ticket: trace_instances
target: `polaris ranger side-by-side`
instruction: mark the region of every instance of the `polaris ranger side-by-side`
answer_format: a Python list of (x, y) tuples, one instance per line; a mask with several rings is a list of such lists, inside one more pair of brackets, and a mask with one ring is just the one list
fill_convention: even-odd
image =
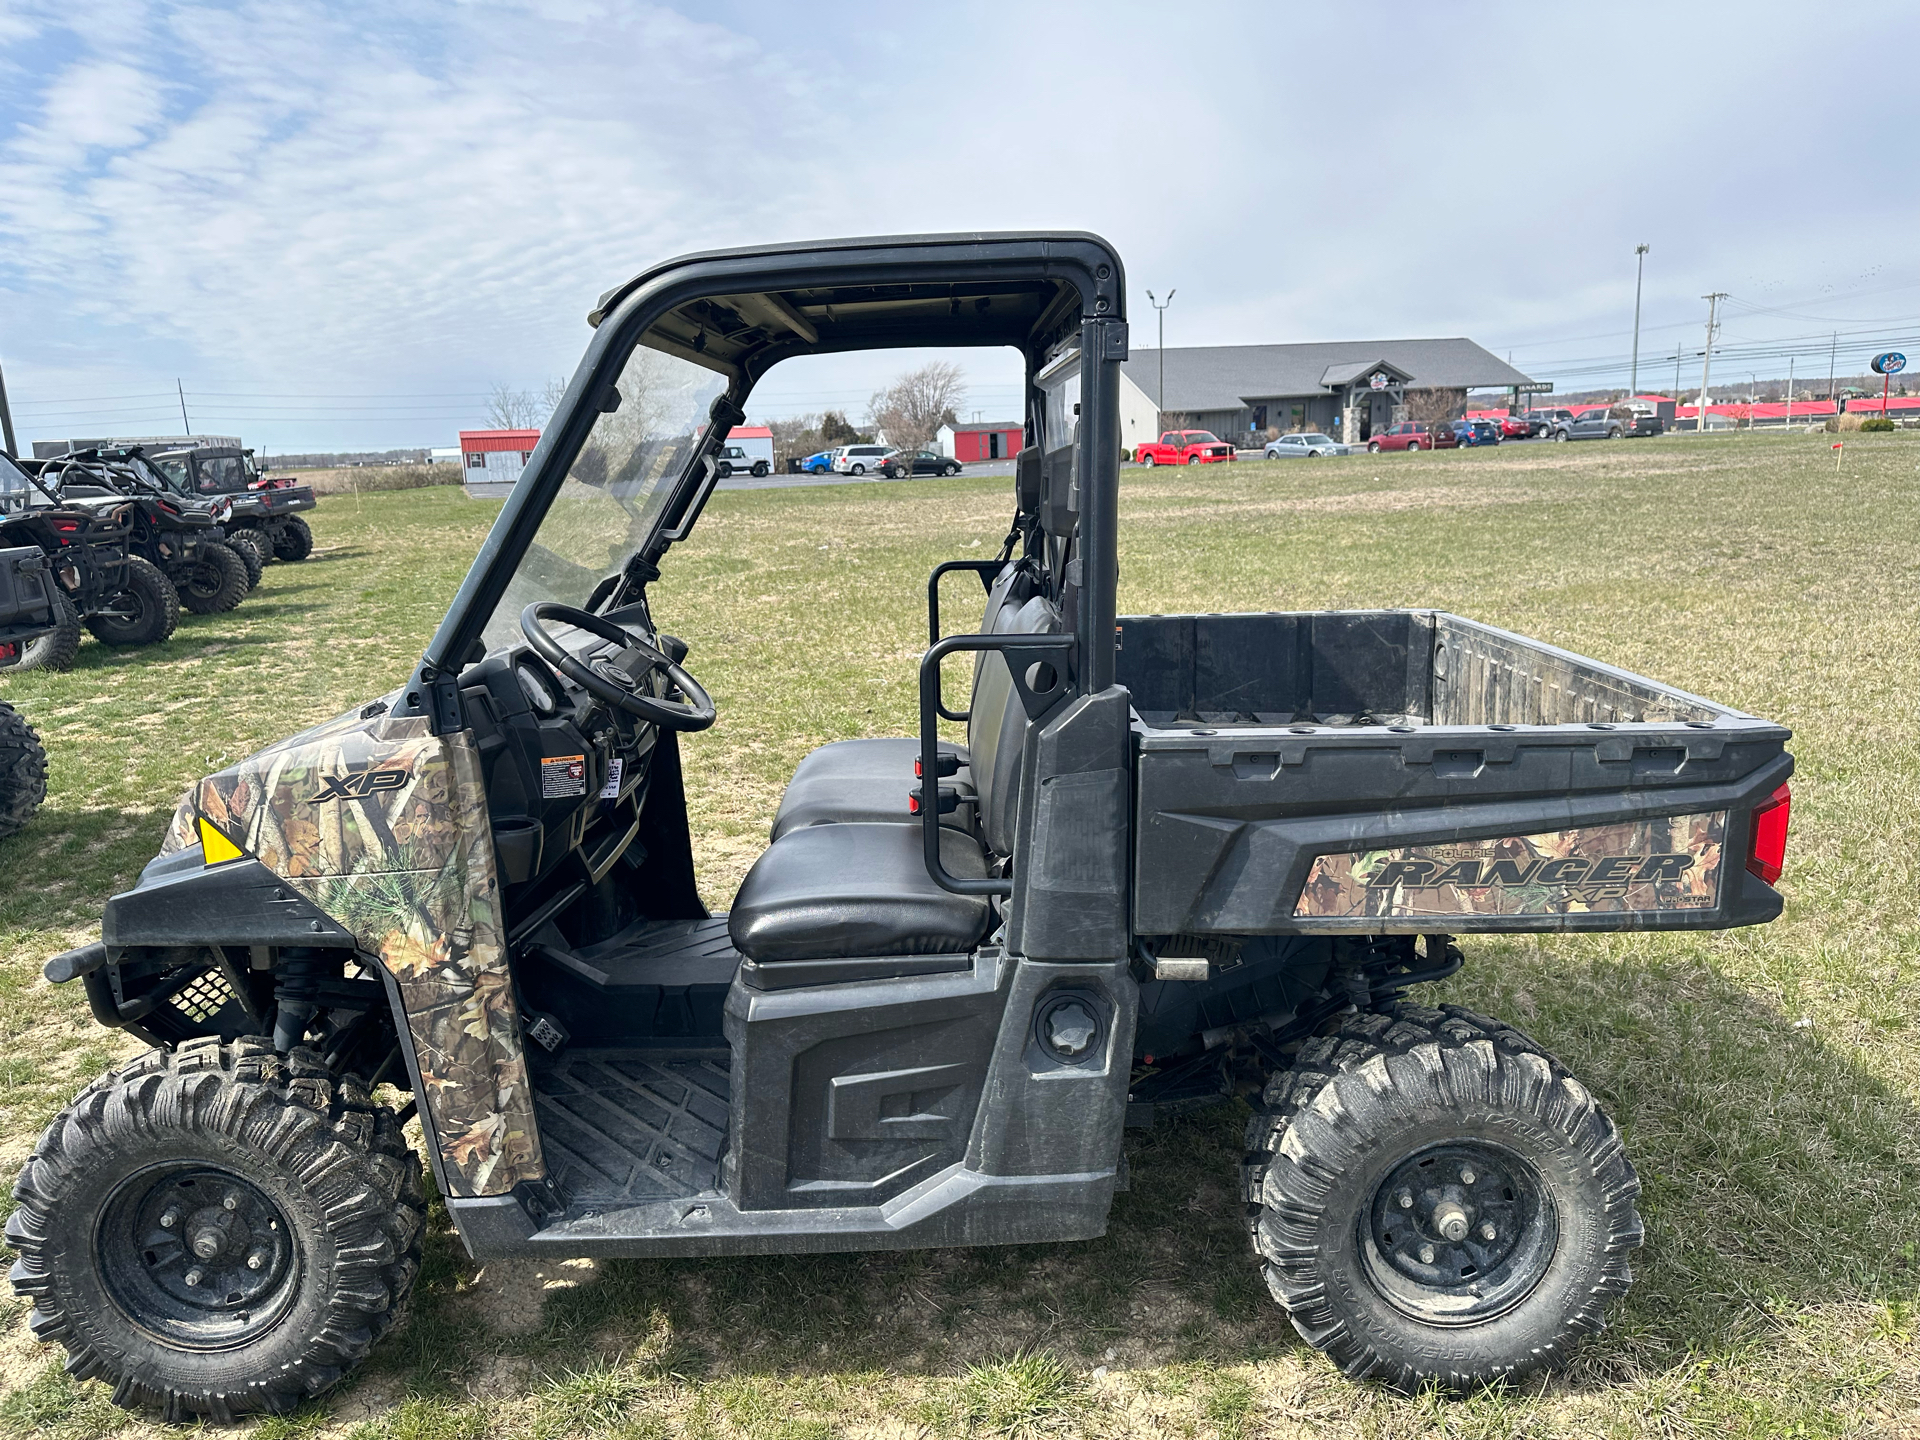
[[(1352, 1375), (1462, 1388), (1558, 1363), (1629, 1284), (1639, 1182), (1599, 1101), (1536, 1042), (1498, 1021), (1404, 996), (1460, 968), (1459, 934), (1731, 927), (1776, 917), (1792, 762), (1777, 724), (1441, 611), (1116, 616), (1119, 364), (1128, 349), (1120, 258), (1091, 234), (853, 239), (696, 255), (653, 267), (601, 300), (584, 361), (425, 654), (404, 686), (195, 784), (138, 884), (108, 903), (100, 941), (50, 959), (49, 979), (84, 983), (94, 1015), (155, 1047), (89, 1086), (47, 1130), (19, 1179), (8, 1234), (36, 1333), (68, 1348), (70, 1371), (177, 1417), (288, 1408), (337, 1381), (391, 1325), (417, 1270), (424, 1213), (417, 1164), (376, 1085), (410, 1089), (446, 1208), (474, 1257), (737, 1255), (1078, 1240), (1104, 1233), (1129, 1121), (1236, 1094), (1256, 1102), (1238, 1173), (1255, 1260), (1298, 1330)], [(718, 721), (657, 585), (717, 484), (720, 450), (755, 384), (785, 358), (868, 348), (1009, 346), (1025, 357), (1027, 402), (1011, 532), (999, 559), (946, 561), (930, 576), (918, 735), (827, 744), (802, 761), (729, 912), (710, 915), (696, 890), (677, 735)], [(976, 578), (987, 594), (980, 631), (942, 635), (940, 588)]]
[(198, 446), (150, 452), (151, 462), (183, 496), (229, 497), (232, 507), (227, 524), (232, 538), (244, 542), (258, 541), (262, 560), (300, 561), (308, 557), (314, 545), (310, 526), (301, 513), (318, 507), (313, 488), (287, 479), (271, 479), (257, 467), (251, 450), (230, 446)]

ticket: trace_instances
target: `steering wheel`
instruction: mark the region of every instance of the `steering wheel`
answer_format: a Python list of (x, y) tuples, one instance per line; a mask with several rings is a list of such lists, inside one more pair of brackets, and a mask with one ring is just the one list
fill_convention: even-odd
[[(696, 680), (663, 652), (615, 623), (581, 609), (552, 602), (536, 602), (524, 608), (519, 623), (530, 645), (546, 661), (591, 694), (624, 713), (675, 731), (701, 731), (712, 725), (717, 717), (713, 700)], [(583, 664), (545, 629), (545, 621), (565, 623), (622, 647), (620, 655)], [(661, 668), (686, 699), (679, 703), (660, 699), (641, 691), (640, 685), (653, 668)], [(638, 669), (630, 668), (635, 660), (642, 662)]]

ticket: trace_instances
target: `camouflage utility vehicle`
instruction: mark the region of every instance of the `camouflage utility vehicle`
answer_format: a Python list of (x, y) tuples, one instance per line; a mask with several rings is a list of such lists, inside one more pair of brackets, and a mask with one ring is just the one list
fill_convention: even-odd
[(67, 670), (76, 658), (82, 625), (104, 643), (122, 647), (164, 642), (177, 627), (181, 604), (177, 589), (158, 567), (130, 550), (136, 518), (134, 504), (117, 494), (63, 496), (45, 480), (0, 452), (0, 547), (36, 546), (47, 559), (55, 584), (56, 628), (24, 647), (23, 666)]
[(257, 466), (252, 450), (229, 446), (201, 446), (152, 452), (151, 461), (181, 495), (203, 498), (228, 497), (233, 507), (227, 524), (231, 538), (244, 544), (257, 542), (263, 564), (271, 560), (296, 561), (306, 559), (313, 549), (312, 531), (302, 514), (318, 507), (313, 489), (289, 479), (270, 477)]
[[(21, 666), (27, 647), (53, 629), (56, 623), (55, 598), (57, 589), (41, 551), (35, 547), (0, 548), (0, 679)], [(38, 736), (13, 706), (0, 698), (0, 839), (21, 830), (46, 797), (46, 755)]]
[[(1601, 1103), (1538, 1043), (1500, 1021), (1405, 996), (1459, 969), (1463, 933), (1702, 929), (1776, 917), (1791, 765), (1780, 726), (1499, 629), (1436, 610), (1116, 616), (1119, 367), (1129, 343), (1120, 257), (1096, 236), (1058, 233), (855, 240), (694, 255), (651, 268), (600, 301), (584, 360), (426, 652), (403, 686), (195, 784), (135, 887), (108, 903), (100, 941), (50, 959), (49, 979), (84, 984), (94, 1015), (154, 1048), (89, 1086), (47, 1130), (21, 1175), (7, 1232), (36, 1333), (68, 1348), (70, 1370), (178, 1417), (286, 1408), (336, 1382), (391, 1326), (419, 1266), (423, 1194), (400, 1121), (415, 1114), (452, 1223), (475, 1258), (739, 1255), (1082, 1240), (1102, 1234), (1123, 1174), (1123, 1128), (1212, 1099), (1253, 1101), (1245, 1152), (1219, 1158), (1241, 1185), (1251, 1257), (1300, 1332), (1351, 1375), (1462, 1388), (1558, 1363), (1629, 1284), (1639, 1184)], [(1026, 363), (1025, 429), (1003, 554), (941, 563), (930, 576), (917, 735), (830, 743), (805, 757), (727, 914), (709, 914), (696, 887), (677, 735), (717, 723), (659, 582), (716, 486), (720, 451), (757, 382), (786, 358), (873, 348), (1008, 346)], [(985, 623), (943, 636), (940, 587), (979, 581)], [(382, 1081), (413, 1094), (399, 1114), (374, 1097)]]

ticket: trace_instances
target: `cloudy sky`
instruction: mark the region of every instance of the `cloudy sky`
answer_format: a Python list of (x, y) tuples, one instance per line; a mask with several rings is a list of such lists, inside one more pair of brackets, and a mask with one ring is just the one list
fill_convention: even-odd
[[(1564, 390), (1626, 377), (1637, 243), (1648, 243), (1642, 377), (1671, 381), (1675, 345), (1696, 377), (1707, 290), (1731, 293), (1722, 375), (1826, 372), (1827, 333), (1840, 330), (1843, 374), (1887, 343), (1920, 344), (1920, 261), (1911, 138), (1920, 9), (1872, 8), (1831, 24), (1806, 5), (1274, 4), (795, 3), (731, 0), (673, 6), (604, 0), (183, 4), (114, 0), (0, 0), (0, 355), (22, 438), (170, 428), (181, 383), (195, 424), (280, 450), (451, 444), (499, 382), (531, 389), (574, 368), (596, 295), (650, 262), (689, 249), (826, 235), (980, 228), (1087, 228), (1114, 240), (1128, 265), (1136, 343), (1152, 340), (1145, 289), (1175, 289), (1167, 342), (1193, 344), (1467, 334)], [(766, 382), (761, 412), (860, 406), (897, 360), (824, 361)], [(974, 360), (971, 409), (1012, 410), (1018, 373), (998, 354)]]

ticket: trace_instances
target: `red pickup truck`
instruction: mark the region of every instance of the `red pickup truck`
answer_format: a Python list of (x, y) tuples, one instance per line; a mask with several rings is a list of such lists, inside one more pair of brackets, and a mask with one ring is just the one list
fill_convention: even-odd
[(1164, 432), (1157, 441), (1139, 445), (1135, 459), (1143, 466), (1232, 462), (1236, 457), (1234, 447), (1205, 430), (1184, 430)]

